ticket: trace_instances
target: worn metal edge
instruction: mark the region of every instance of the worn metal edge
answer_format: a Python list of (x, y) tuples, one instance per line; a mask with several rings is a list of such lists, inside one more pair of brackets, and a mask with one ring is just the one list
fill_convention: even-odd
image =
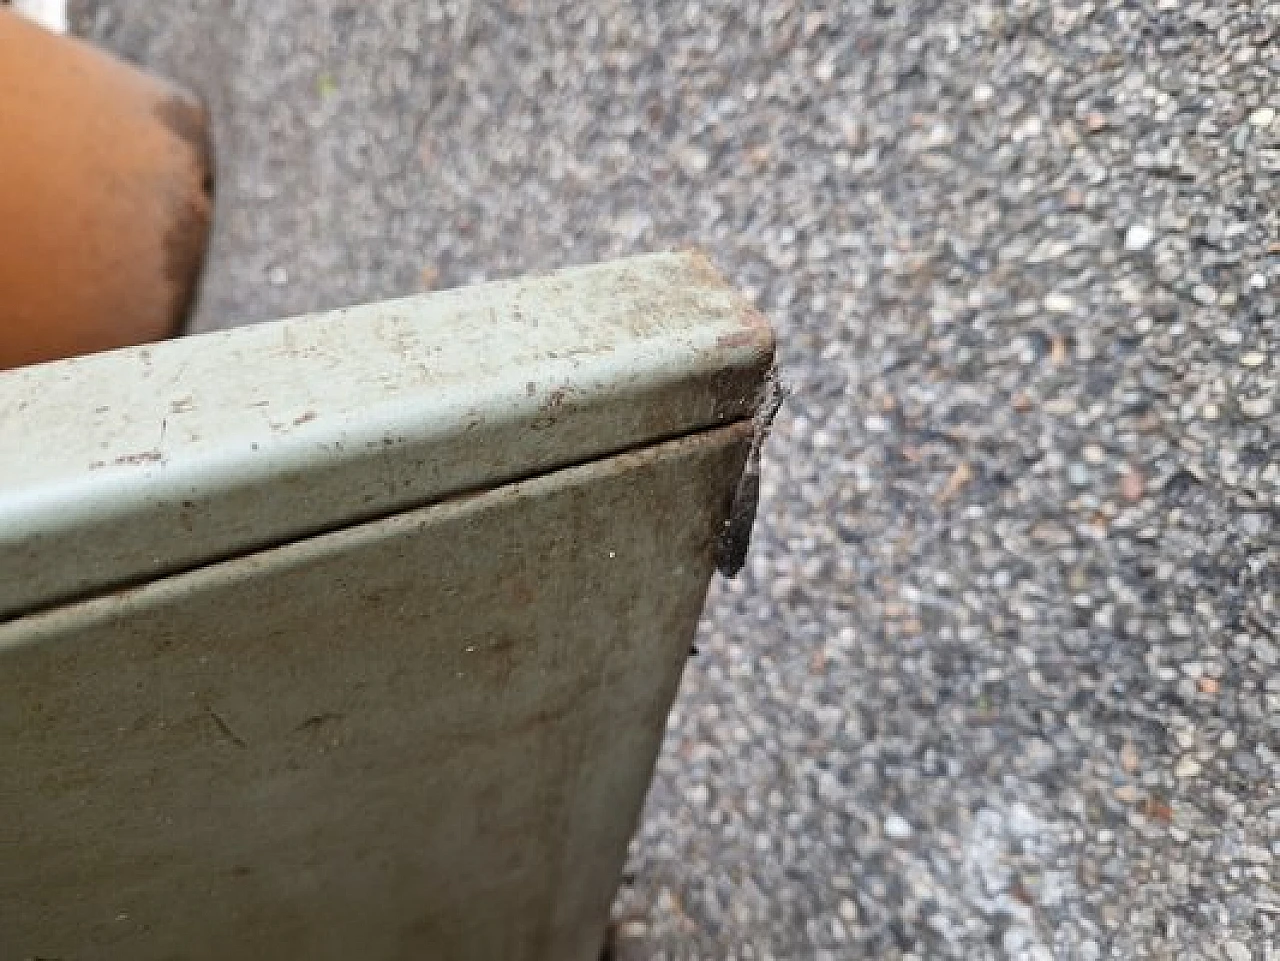
[[(452, 496), (754, 415), (772, 363), (773, 335), (759, 314), (729, 290), (700, 254), (658, 255), (553, 274), (540, 280), (496, 284), (205, 335), (0, 374), (0, 619)], [(217, 435), (182, 444), (183, 405), (193, 387), (230, 412), (204, 418)], [(261, 404), (272, 414), (246, 420), (246, 411)], [(491, 357), (499, 342), (511, 354)], [(226, 374), (232, 383), (207, 386)]]
[[(542, 497), (550, 492), (587, 481), (624, 474), (650, 462), (677, 459), (709, 444), (720, 446), (743, 445), (745, 463), (758, 428), (752, 420), (741, 420), (716, 428), (539, 475), (482, 491), (455, 495), (424, 506), (230, 558), (156, 578), (139, 585), (122, 588), (0, 621), (0, 656), (24, 646), (76, 635), (77, 629), (106, 620), (126, 618), (133, 612), (216, 585), (229, 585), (255, 576), (264, 568), (315, 563), (319, 558), (338, 556), (356, 546), (392, 536), (398, 531), (413, 532), (429, 520), (437, 522), (475, 514), (503, 501)], [(723, 511), (730, 510), (728, 497)]]

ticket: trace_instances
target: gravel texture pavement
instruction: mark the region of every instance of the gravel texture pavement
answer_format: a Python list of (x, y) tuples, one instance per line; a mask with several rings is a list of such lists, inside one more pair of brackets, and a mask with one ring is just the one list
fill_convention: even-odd
[(207, 327), (690, 244), (701, 246), (774, 319), (793, 392), (769, 443), (761, 523), (744, 576), (715, 584), (616, 908), (616, 955), (626, 959), (1062, 958), (1280, 959), (1280, 2), (1264, 0), (880, 0), (819, 3), (325, 0), (77, 0), (79, 30), (202, 91), (216, 112), (220, 216), (197, 325)]

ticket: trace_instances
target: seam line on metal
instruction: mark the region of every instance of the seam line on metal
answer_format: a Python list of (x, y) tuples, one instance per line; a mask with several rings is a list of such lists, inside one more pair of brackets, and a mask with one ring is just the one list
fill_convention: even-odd
[(740, 418), (710, 427), (702, 427), (665, 436), (552, 467), (513, 476), (495, 485), (470, 487), (450, 492), (444, 495), (338, 524), (325, 526), (290, 537), (258, 545), (245, 551), (235, 551), (203, 559), (200, 563), (149, 572), (145, 575), (105, 585), (98, 589), (71, 595), (0, 618), (0, 627), (20, 620), (103, 598), (160, 580), (179, 576), (338, 532), (374, 523), (403, 514), (457, 501), (481, 493), (553, 475), (606, 459), (623, 456), (660, 445), (753, 422), (755, 418)]

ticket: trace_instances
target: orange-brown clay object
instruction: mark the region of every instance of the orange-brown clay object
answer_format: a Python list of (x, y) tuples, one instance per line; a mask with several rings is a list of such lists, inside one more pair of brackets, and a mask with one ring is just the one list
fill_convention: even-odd
[(211, 181), (205, 112), (194, 97), (73, 39), (57, 36), (0, 8), (0, 369), (163, 338), (175, 334), (191, 306), (211, 219)]

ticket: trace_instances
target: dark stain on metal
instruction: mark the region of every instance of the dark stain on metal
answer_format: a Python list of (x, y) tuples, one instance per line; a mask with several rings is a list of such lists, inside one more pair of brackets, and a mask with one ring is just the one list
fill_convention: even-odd
[(583, 709), (582, 697), (593, 689), (585, 685), (576, 695), (521, 716), (502, 720), (497, 725), (480, 729), (470, 727), (438, 732), (430, 749), (442, 755), (482, 743), (495, 742), (508, 737), (527, 734), (545, 728), (551, 728), (565, 721)]
[(530, 428), (534, 430), (540, 430), (552, 427), (557, 423), (568, 394), (568, 388), (560, 387), (551, 391), (545, 401), (541, 404), (539, 409), (543, 416), (537, 418), (530, 422)]
[(745, 563), (759, 502), (761, 458), (762, 449), (774, 419), (785, 397), (786, 392), (775, 371), (770, 371), (765, 380), (761, 397), (755, 417), (751, 449), (720, 536), (717, 549), (717, 569), (727, 577), (734, 577), (740, 572)]
[(119, 456), (112, 461), (113, 464), (119, 466), (136, 465), (140, 465), (158, 462), (163, 459), (162, 453), (158, 450), (150, 450), (132, 454)]
[(479, 659), (480, 667), (478, 671), (500, 690), (504, 689), (508, 686), (519, 663), (522, 645), (518, 639), (504, 634), (500, 634), (485, 643), (476, 646), (470, 654)]
[(246, 749), (248, 745), (243, 738), (236, 734), (223, 717), (217, 712), (211, 708), (206, 708), (207, 713), (223, 737), (241, 749)]
[[(744, 411), (752, 409), (749, 402), (758, 392), (763, 369), (768, 364), (766, 360), (759, 364), (753, 363), (749, 366), (726, 368), (715, 373), (709, 380), (708, 391), (712, 399), (714, 419), (718, 422), (741, 419)], [(681, 411), (677, 408), (664, 416), (678, 418)], [(657, 410), (663, 410), (662, 405), (654, 403)]]
[(319, 714), (313, 715), (307, 718), (295, 727), (293, 731), (298, 732), (316, 729), (330, 722), (338, 721), (344, 719), (344, 714), (337, 712), (324, 712)]
[(755, 328), (744, 328), (744, 329), (720, 336), (717, 340), (717, 346), (724, 348), (736, 348), (757, 345), (764, 349), (768, 349), (769, 343), (762, 339), (761, 332)]

